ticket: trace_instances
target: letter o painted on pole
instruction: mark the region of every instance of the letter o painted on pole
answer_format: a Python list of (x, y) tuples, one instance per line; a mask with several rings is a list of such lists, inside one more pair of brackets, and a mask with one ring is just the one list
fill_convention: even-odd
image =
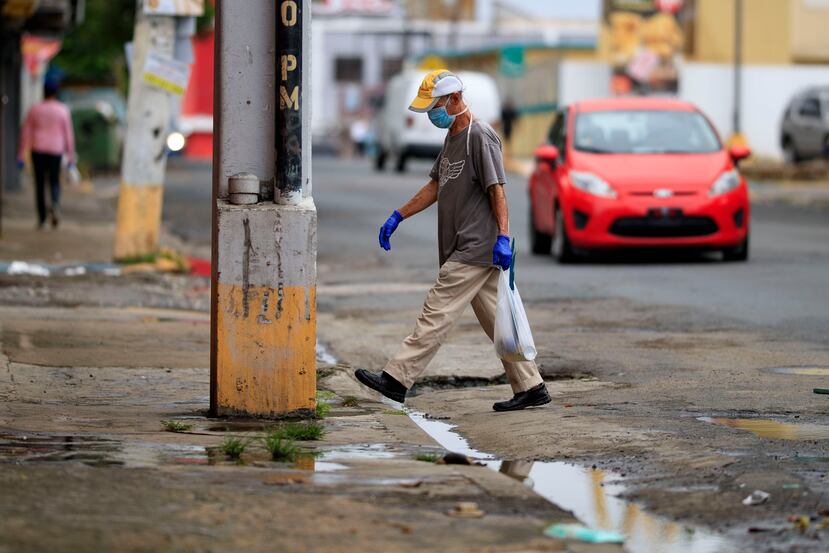
[(294, 26), (297, 21), (297, 6), (295, 0), (286, 0), (281, 5), (281, 16), (283, 25), (288, 26)]

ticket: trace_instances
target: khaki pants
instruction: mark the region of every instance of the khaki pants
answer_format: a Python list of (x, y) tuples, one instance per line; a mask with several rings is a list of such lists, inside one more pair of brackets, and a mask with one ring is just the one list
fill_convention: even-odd
[[(434, 356), (455, 322), (470, 303), (484, 331), (492, 341), (493, 336), (499, 274), (498, 268), (476, 266), (448, 261), (440, 269), (437, 281), (427, 295), (421, 315), (417, 319), (414, 330), (403, 342), (398, 351), (385, 367), (386, 372), (409, 389)], [(542, 379), (534, 362), (503, 362), (505, 373), (514, 393), (525, 391), (541, 383)]]

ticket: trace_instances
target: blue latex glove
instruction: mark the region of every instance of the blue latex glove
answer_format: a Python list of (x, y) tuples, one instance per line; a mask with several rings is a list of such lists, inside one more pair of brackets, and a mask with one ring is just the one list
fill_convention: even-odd
[(22, 159), (18, 159), (17, 162), (17, 167), (20, 171), (21, 170), (25, 167), (25, 161)]
[(509, 237), (505, 235), (498, 235), (498, 236), (493, 249), (493, 264), (500, 267), (505, 271), (509, 269), (512, 256)]
[(400, 223), (403, 219), (402, 215), (396, 210), (395, 210), (385, 223), (381, 226), (379, 234), (379, 242), (381, 247), (386, 251), (390, 251), (391, 247), (389, 239)]

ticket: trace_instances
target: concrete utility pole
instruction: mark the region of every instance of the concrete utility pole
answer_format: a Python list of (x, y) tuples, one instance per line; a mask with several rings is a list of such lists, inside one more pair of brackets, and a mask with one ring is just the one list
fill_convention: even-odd
[(214, 117), (214, 161), (213, 274), (211, 292), (211, 413), (215, 415), (241, 414), (263, 416), (278, 416), (315, 409), (316, 385), (316, 210), (311, 196), (310, 145), (310, 0), (218, 0), (216, 6), (216, 87)]
[(744, 147), (747, 143), (746, 139), (742, 133), (741, 116), (742, 76), (742, 68), (743, 62), (742, 58), (743, 48), (743, 0), (735, 0), (735, 9), (734, 16), (735, 20), (734, 33), (734, 60), (733, 69), (734, 73), (733, 110), (732, 114), (733, 120), (733, 129), (732, 134), (729, 140), (729, 145), (733, 146), (738, 145)]
[(173, 17), (165, 15), (146, 15), (143, 6), (146, 0), (137, 0), (137, 6), (127, 112), (127, 134), (125, 140), (117, 214), (114, 259), (122, 259), (153, 253), (157, 247), (161, 217), (163, 183), (167, 160), (166, 143), (170, 120), (169, 92), (157, 86), (150, 85), (142, 77), (148, 55), (153, 54), (169, 59), (173, 57), (175, 41), (175, 25)]

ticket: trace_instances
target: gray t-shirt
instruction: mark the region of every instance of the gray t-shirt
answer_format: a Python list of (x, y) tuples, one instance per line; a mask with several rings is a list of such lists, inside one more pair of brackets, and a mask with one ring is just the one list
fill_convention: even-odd
[(440, 265), (452, 261), (481, 266), (491, 266), (493, 247), (498, 234), (497, 222), (491, 208), (488, 192), (489, 186), (506, 182), (503, 164), (501, 142), (496, 132), (485, 122), (474, 121), (467, 129), (453, 136), (447, 135), (444, 145), (430, 173), (430, 177), (438, 183), (438, 240)]

